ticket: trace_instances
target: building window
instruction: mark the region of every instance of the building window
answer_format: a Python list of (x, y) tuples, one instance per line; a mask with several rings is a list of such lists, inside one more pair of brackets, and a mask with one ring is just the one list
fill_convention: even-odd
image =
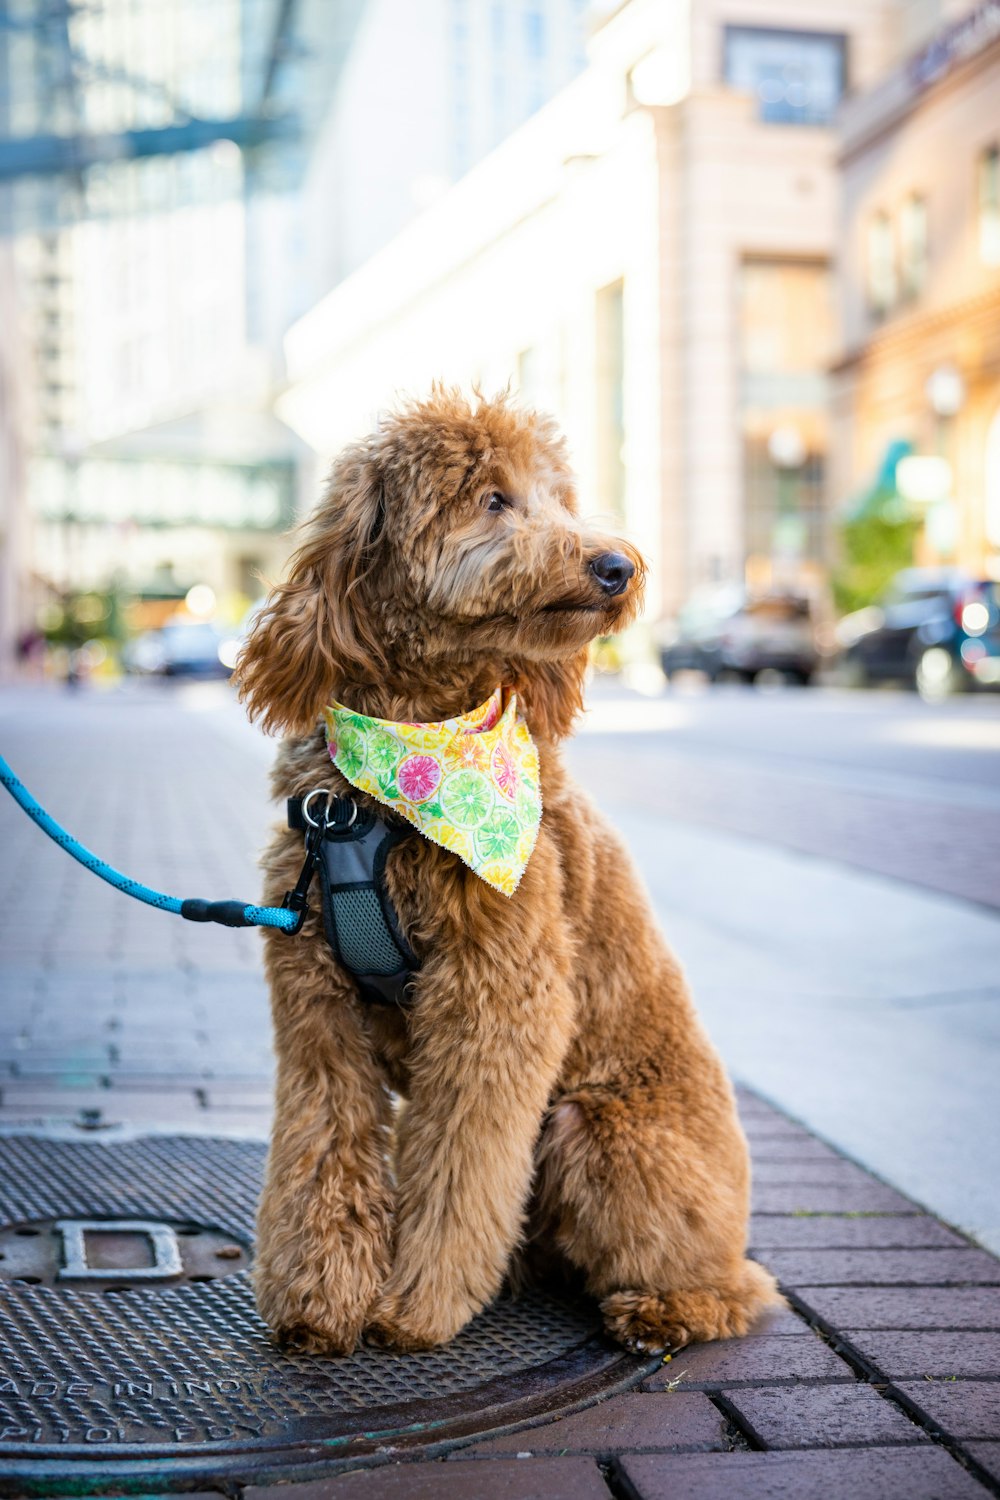
[(994, 144), (982, 153), (979, 160), (979, 239), (981, 260), (988, 266), (1000, 266), (1000, 145)]
[(898, 292), (893, 223), (888, 213), (881, 211), (872, 216), (868, 229), (866, 281), (869, 307), (876, 316), (883, 317), (896, 305)]
[(926, 285), (928, 265), (928, 226), (926, 201), (921, 195), (913, 194), (905, 200), (900, 213), (900, 291), (903, 298), (909, 300), (920, 296)]
[[(768, 560), (778, 556), (817, 559), (823, 557), (825, 460), (828, 443), (829, 366), (838, 340), (831, 270), (827, 262), (752, 258), (741, 265), (739, 282), (740, 418), (743, 442), (744, 542), (750, 569), (759, 580), (771, 575)], [(783, 453), (777, 439), (781, 432), (787, 435)]]
[(759, 119), (770, 124), (831, 125), (845, 89), (846, 38), (840, 34), (726, 26), (724, 69), (726, 82), (732, 87), (751, 93), (756, 99)]

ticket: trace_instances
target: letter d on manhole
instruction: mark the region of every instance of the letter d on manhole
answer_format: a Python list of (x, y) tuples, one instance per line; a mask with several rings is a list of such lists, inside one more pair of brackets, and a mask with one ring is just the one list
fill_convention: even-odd
[[(56, 1221), (54, 1228), (61, 1235), (63, 1244), (63, 1262), (57, 1273), (57, 1280), (107, 1279), (110, 1275), (120, 1282), (162, 1280), (183, 1274), (183, 1265), (176, 1233), (170, 1225), (151, 1221), (133, 1220), (96, 1220), (63, 1219)], [(152, 1248), (153, 1264), (146, 1266), (110, 1267), (106, 1265), (92, 1266), (88, 1257), (87, 1234), (139, 1236)]]

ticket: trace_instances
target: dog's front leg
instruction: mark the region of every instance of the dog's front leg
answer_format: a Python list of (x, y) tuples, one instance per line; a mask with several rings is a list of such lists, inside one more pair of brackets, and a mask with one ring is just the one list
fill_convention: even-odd
[(390, 1265), (391, 1202), (387, 1160), (391, 1119), (390, 1097), (347, 981), (333, 965), (321, 934), (304, 931), (295, 949), (280, 935), (270, 940), (268, 963), (278, 1062), (276, 1109), (265, 1184), (258, 1214), (258, 1238), (254, 1282), (259, 1311), (283, 1345), (310, 1352), (348, 1353), (353, 1350)]
[(567, 1043), (571, 1009), (570, 991), (557, 956), (537, 942), (524, 948), (515, 933), (502, 947), (456, 941), (423, 972), (415, 1010), (410, 1099), (402, 1128), (398, 1164), (396, 1253), (392, 1273), (375, 1307), (366, 1337), (378, 1344), (412, 1351), (447, 1341), (497, 1294), (521, 1229), (532, 1177), (534, 1145)]

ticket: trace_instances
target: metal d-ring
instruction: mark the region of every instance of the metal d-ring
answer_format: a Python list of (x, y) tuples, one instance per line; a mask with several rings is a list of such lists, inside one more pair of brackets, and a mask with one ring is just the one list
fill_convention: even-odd
[[(318, 788), (309, 792), (303, 800), (301, 808), (303, 820), (312, 828), (319, 826), (316, 820), (311, 817), (308, 810), (310, 801), (316, 796), (328, 797), (329, 793), (326, 788)], [(351, 815), (344, 827), (349, 828), (355, 823), (358, 813), (357, 803), (351, 797)]]

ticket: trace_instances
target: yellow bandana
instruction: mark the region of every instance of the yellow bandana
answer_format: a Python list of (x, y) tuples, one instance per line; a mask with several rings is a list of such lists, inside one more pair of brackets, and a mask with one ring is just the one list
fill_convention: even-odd
[(518, 716), (516, 694), (498, 687), (486, 702), (471, 712), (437, 723), (400, 723), (358, 715), (335, 701), (325, 711), (329, 754), (350, 784), (396, 810), (428, 838), (456, 854), (486, 882), (508, 896), (513, 894), (535, 846), (541, 813), (538, 753), (524, 720)]

